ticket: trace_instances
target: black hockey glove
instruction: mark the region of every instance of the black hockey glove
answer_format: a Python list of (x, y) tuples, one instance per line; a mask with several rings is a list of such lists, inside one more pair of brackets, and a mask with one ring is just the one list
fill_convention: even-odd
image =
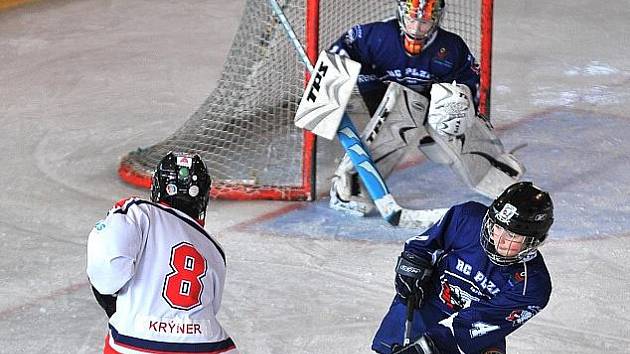
[(394, 345), (392, 349), (392, 354), (441, 354), (429, 336), (425, 334), (426, 335), (421, 336), (418, 340), (403, 347), (402, 346)]
[(403, 251), (399, 257), (395, 270), (396, 271), (395, 284), (397, 293), (401, 298), (406, 299), (412, 298), (418, 302), (414, 305), (419, 306), (425, 295), (425, 288), (430, 278), (432, 272), (433, 266), (429, 261), (408, 251)]
[(99, 293), (92, 285), (92, 290), (96, 299), (97, 303), (102, 307), (109, 319), (116, 311), (116, 295), (106, 295)]

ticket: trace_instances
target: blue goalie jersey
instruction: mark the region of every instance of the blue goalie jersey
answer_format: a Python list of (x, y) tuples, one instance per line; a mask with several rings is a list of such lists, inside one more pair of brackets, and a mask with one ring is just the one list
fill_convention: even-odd
[[(506, 266), (500, 266), (491, 262), (480, 244), (480, 232), (487, 207), (477, 202), (468, 202), (451, 208), (438, 223), (421, 235), (408, 239), (404, 249), (432, 261), (434, 269), (429, 288), (421, 309), (414, 314), (412, 339), (416, 339), (424, 333), (431, 337), (442, 353), (481, 353), (493, 348), (505, 351), (505, 337), (535, 315), (547, 305), (552, 288), (550, 276), (540, 253), (527, 261)], [(406, 302), (396, 295), (373, 340), (372, 349), (380, 353), (390, 353), (393, 345), (402, 343), (406, 314)]]
[(373, 91), (385, 91), (387, 82), (394, 81), (421, 93), (428, 93), (432, 84), (438, 82), (452, 82), (453, 80), (466, 85), (470, 88), (476, 105), (478, 101), (477, 95), (479, 80), (478, 66), (466, 43), (456, 34), (447, 31), (440, 28), (433, 40), (429, 42), (418, 56), (410, 56), (405, 52), (399, 26), (396, 19), (386, 21), (354, 26), (331, 46), (331, 51), (341, 55), (345, 55), (363, 65), (358, 80), (358, 86), (361, 94), (365, 95)]

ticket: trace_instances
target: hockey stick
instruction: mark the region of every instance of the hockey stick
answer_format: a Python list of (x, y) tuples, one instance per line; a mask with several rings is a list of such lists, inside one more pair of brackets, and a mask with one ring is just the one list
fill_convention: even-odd
[(422, 300), (418, 300), (417, 295), (413, 294), (407, 298), (407, 309), (405, 325), (405, 329), (402, 346), (399, 347), (392, 351), (392, 354), (406, 354), (429, 353), (436, 353), (436, 348), (430, 339), (424, 335), (412, 343), (412, 328), (414, 313), (416, 309), (420, 309), (422, 305)]
[(407, 311), (405, 325), (405, 329), (403, 343), (403, 347), (407, 346), (411, 341), (411, 337), (413, 318), (414, 312), (416, 308), (416, 304), (420, 305), (416, 299), (415, 294), (410, 294), (407, 300)]
[[(341, 144), (353, 163), (370, 196), (374, 202), (381, 216), (392, 225), (397, 226), (425, 228), (429, 227), (437, 221), (447, 209), (423, 210), (412, 210), (403, 208), (395, 201), (370, 155), (361, 140), (356, 128), (346, 113), (345, 109), (360, 69), (360, 64), (339, 56), (322, 52), (319, 59), (314, 68), (279, 5), (276, 0), (268, 0), (274, 13), (278, 18), (303, 63), (312, 74), (296, 114), (296, 125), (330, 140), (337, 135)], [(305, 106), (304, 102), (315, 102), (319, 96), (327, 99), (321, 104)], [(334, 78), (325, 86), (323, 80), (326, 76)]]

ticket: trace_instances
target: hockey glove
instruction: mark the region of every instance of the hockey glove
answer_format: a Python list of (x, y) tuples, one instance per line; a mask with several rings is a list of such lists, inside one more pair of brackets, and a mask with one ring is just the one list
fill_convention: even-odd
[(401, 298), (406, 299), (412, 298), (418, 302), (414, 305), (419, 306), (425, 296), (425, 288), (431, 276), (433, 265), (427, 260), (408, 251), (403, 251), (399, 257), (395, 270), (396, 271), (395, 284), (397, 293)]
[(432, 85), (430, 93), (431, 99), (427, 119), (427, 124), (439, 134), (447, 136), (459, 136), (464, 135), (467, 129), (471, 127), (476, 117), (475, 107), (472, 100), (472, 96), (469, 88), (466, 85), (454, 83), (436, 83)]
[(116, 294), (112, 295), (106, 295), (102, 294), (92, 286), (92, 290), (94, 295), (97, 302), (103, 309), (108, 317), (109, 319), (116, 311)]
[(392, 349), (392, 354), (439, 354), (439, 351), (433, 342), (430, 337), (426, 335), (421, 336), (418, 340), (403, 347), (401, 346), (394, 345)]

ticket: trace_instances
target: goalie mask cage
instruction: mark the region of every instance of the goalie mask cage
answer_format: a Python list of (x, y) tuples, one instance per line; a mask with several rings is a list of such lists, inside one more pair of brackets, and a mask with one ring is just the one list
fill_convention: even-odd
[[(266, 0), (248, 2), (217, 86), (197, 111), (173, 134), (155, 145), (133, 151), (122, 158), (118, 172), (123, 180), (137, 186), (150, 188), (152, 171), (163, 156), (170, 150), (200, 154), (206, 163), (213, 180), (212, 197), (227, 199), (240, 199), (309, 200), (315, 198), (315, 139), (312, 134), (295, 127), (293, 119), (306, 82), (305, 68)], [(316, 61), (320, 49), (326, 48), (353, 25), (395, 17), (396, 1), (390, 0), (347, 1), (335, 0), (280, 0), (279, 4), (312, 62)], [(458, 34), (465, 40), (480, 64), (481, 79), (479, 111), (489, 115), (493, 0), (448, 0), (442, 27)]]

